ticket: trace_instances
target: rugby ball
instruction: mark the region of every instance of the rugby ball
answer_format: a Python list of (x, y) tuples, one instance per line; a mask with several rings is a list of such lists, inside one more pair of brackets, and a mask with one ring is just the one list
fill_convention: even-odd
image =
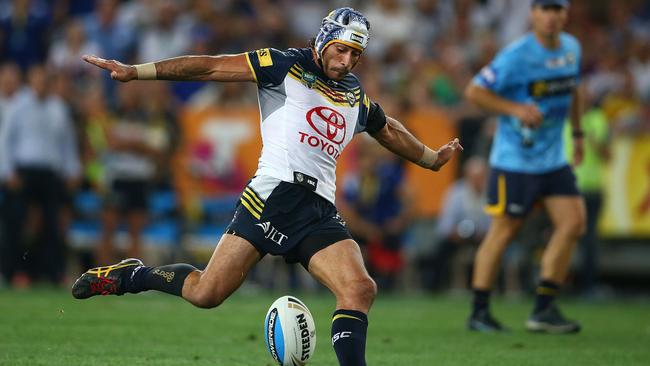
[(283, 296), (275, 301), (270, 307), (266, 315), (264, 329), (266, 346), (268, 351), (276, 362), (282, 366), (303, 366), (313, 355), (316, 344), (316, 333), (315, 324), (312, 316), (306, 305), (294, 296)]

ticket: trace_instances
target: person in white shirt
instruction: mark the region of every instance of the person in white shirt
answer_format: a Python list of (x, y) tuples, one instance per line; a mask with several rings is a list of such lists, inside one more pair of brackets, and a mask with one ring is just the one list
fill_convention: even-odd
[[(11, 278), (22, 275), (27, 268), (18, 268), (18, 264), (30, 267), (32, 277), (41, 277), (58, 285), (63, 278), (65, 263), (64, 243), (59, 225), (59, 212), (64, 190), (74, 186), (80, 175), (81, 168), (74, 127), (65, 104), (57, 97), (50, 94), (49, 87), (50, 76), (44, 66), (38, 65), (30, 68), (28, 73), (29, 89), (8, 106), (0, 131), (0, 174), (7, 190), (7, 209), (6, 226), (7, 252), (1, 256), (14, 265), (6, 271), (5, 275)], [(40, 243), (26, 258), (22, 258), (25, 252), (21, 246), (25, 244), (23, 235), (28, 209), (31, 213), (36, 210), (40, 211), (41, 231), (33, 235)]]

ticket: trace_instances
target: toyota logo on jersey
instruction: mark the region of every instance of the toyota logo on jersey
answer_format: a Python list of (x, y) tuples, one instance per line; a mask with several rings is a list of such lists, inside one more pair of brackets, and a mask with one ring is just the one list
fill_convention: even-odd
[(328, 107), (320, 106), (307, 111), (306, 118), (311, 127), (320, 135), (332, 142), (340, 145), (345, 140), (346, 132), (346, 122), (344, 116), (340, 113), (333, 109)]

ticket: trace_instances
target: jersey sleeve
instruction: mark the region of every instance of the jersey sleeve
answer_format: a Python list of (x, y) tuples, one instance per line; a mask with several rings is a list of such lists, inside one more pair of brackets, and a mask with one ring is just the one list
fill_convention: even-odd
[(515, 53), (501, 51), (491, 62), (491, 63), (482, 68), (479, 72), (473, 79), (474, 84), (492, 91), (498, 94), (502, 92), (509, 87), (513, 83), (514, 77), (517, 73), (517, 69), (518, 61)]
[(370, 100), (365, 94), (363, 97), (363, 102), (360, 109), (361, 115), (356, 131), (356, 133), (365, 132), (372, 134), (381, 130), (387, 122), (385, 113), (379, 104)]
[(282, 51), (272, 48), (265, 48), (246, 53), (247, 60), (256, 80), (257, 84), (262, 87), (267, 86), (273, 86), (281, 84), (291, 67), (297, 60), (297, 55), (289, 50), (287, 51)]

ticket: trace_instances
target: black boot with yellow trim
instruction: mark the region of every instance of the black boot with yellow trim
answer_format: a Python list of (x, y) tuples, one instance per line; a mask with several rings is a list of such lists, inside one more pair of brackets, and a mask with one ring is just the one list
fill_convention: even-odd
[(130, 276), (136, 268), (143, 266), (143, 262), (138, 259), (130, 258), (121, 261), (116, 264), (108, 266), (94, 268), (87, 271), (77, 279), (72, 287), (72, 295), (78, 299), (84, 299), (98, 295), (122, 295), (127, 292), (124, 287)]

